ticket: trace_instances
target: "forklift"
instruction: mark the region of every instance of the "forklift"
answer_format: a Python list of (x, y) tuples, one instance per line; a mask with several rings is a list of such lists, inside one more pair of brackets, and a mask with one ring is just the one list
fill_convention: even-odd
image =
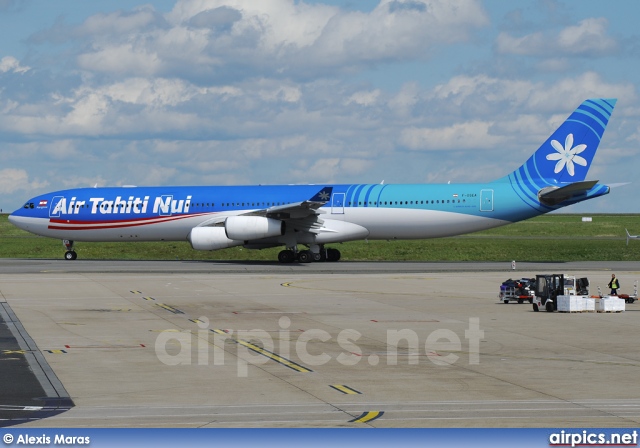
[(548, 312), (552, 312), (557, 310), (557, 297), (560, 295), (589, 295), (589, 282), (587, 278), (576, 278), (573, 276), (565, 276), (562, 274), (546, 274), (542, 275), (536, 275), (535, 292), (535, 296), (533, 302), (533, 310), (537, 312), (543, 307)]

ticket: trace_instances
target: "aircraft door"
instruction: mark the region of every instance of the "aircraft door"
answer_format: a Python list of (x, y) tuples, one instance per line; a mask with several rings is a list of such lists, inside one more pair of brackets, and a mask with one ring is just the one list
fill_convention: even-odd
[(494, 190), (490, 189), (483, 189), (480, 193), (480, 211), (486, 212), (490, 212), (494, 210), (493, 202)]
[(331, 213), (334, 214), (344, 214), (345, 193), (334, 193), (332, 197), (332, 202)]

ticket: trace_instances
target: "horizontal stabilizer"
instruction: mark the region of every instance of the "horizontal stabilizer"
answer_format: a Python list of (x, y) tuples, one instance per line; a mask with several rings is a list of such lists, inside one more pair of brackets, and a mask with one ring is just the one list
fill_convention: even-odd
[(572, 183), (562, 187), (548, 187), (541, 189), (538, 193), (539, 201), (544, 204), (550, 206), (556, 205), (560, 203), (588, 193), (598, 182), (598, 180), (593, 181), (583, 181)]

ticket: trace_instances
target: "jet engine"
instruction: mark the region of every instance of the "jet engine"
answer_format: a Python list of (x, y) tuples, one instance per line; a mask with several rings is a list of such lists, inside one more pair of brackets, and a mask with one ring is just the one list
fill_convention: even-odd
[(188, 235), (188, 239), (191, 244), (193, 249), (198, 250), (215, 250), (227, 248), (244, 244), (242, 240), (235, 240), (227, 238), (224, 227), (194, 227)]
[(258, 216), (231, 216), (226, 219), (225, 226), (226, 236), (233, 240), (253, 240), (284, 235), (285, 231), (285, 225), (284, 221)]

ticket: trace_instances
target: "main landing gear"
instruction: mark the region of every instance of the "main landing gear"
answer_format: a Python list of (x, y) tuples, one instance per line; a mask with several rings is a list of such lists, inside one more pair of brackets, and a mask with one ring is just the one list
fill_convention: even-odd
[(64, 256), (65, 260), (76, 260), (77, 258), (77, 253), (73, 250), (74, 246), (74, 242), (70, 240), (63, 240), (63, 244), (66, 249)]
[(328, 261), (332, 262), (340, 260), (341, 254), (339, 250), (331, 248), (326, 249), (322, 246), (311, 247), (309, 250), (298, 251), (296, 246), (292, 248), (283, 250), (278, 254), (278, 260), (282, 263), (291, 263), (295, 261), (302, 263), (307, 263), (319, 261)]

